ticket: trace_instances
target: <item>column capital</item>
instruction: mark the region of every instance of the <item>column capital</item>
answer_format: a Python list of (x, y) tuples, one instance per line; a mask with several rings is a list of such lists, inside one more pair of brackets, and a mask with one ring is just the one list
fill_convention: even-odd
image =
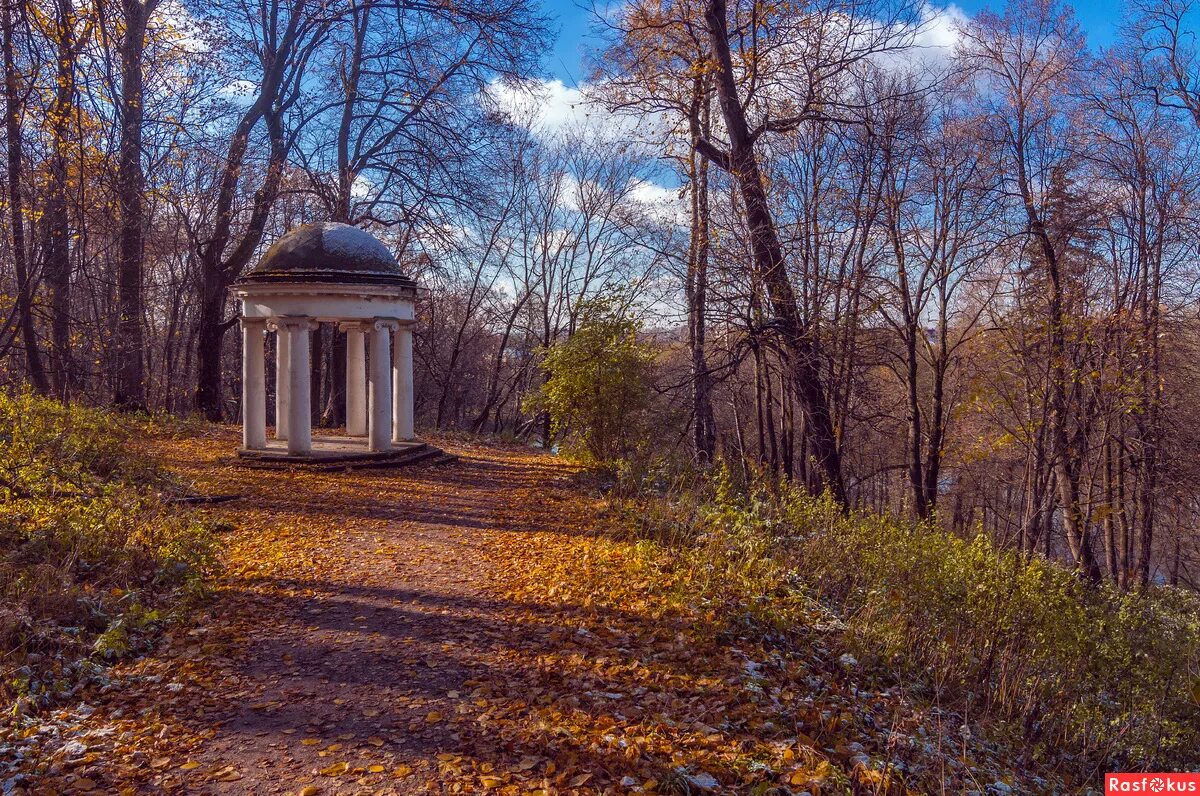
[(268, 327), (269, 320), (265, 318), (246, 317), (240, 316), (239, 321), (241, 328), (253, 330), (254, 329), (264, 330)]
[(371, 329), (372, 321), (354, 320), (356, 321), (340, 321), (338, 325), (339, 331), (344, 332), (366, 332)]
[(383, 318), (377, 317), (370, 323), (373, 330), (381, 330), (394, 331), (400, 328), (400, 323), (397, 319), (391, 318)]
[(319, 325), (316, 321), (307, 316), (279, 316), (271, 319), (270, 324), (275, 330), (304, 331), (311, 331), (317, 329)]

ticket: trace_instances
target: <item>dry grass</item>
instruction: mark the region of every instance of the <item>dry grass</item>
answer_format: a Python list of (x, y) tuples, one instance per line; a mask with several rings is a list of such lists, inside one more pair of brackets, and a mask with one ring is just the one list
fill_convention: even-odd
[(181, 488), (149, 458), (125, 444), (132, 430), (146, 421), (77, 406), (66, 406), (25, 393), (0, 395), (0, 700), (22, 713), (70, 693), (99, 670), (99, 662), (133, 652), (188, 597), (196, 595), (203, 575), (213, 564), (209, 530), (169, 501)]

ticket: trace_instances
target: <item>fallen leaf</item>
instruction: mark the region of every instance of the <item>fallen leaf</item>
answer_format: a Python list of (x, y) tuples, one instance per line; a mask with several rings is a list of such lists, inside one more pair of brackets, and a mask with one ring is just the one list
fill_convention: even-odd
[(320, 770), (320, 774), (324, 776), (339, 776), (349, 770), (349, 764), (343, 761), (335, 763), (325, 768)]

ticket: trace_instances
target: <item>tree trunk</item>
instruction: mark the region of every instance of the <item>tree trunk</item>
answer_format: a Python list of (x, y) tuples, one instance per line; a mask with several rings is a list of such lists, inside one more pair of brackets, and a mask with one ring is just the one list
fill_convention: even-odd
[[(284, 131), (280, 93), (289, 69), (295, 68), (294, 57), (305, 5), (301, 4), (292, 9), (291, 17), (282, 25), (278, 17), (282, 6), (272, 5), (271, 25), (280, 31), (275, 47), (261, 54), (263, 73), (258, 96), (241, 117), (230, 140), (223, 163), (211, 234), (200, 249), (201, 273), (201, 312), (197, 322), (198, 362), (195, 399), (197, 408), (214, 421), (222, 416), (221, 341), (225, 332), (235, 321), (223, 319), (229, 286), (242, 272), (262, 240), (270, 210), (278, 194), (288, 147)], [(269, 143), (269, 158), (263, 183), (255, 193), (250, 217), (240, 238), (235, 239), (232, 230), (236, 212), (235, 203), (251, 134), (260, 120), (265, 120)], [(299, 83), (300, 75), (292, 73), (293, 80)]]
[(777, 376), (777, 386), (780, 404), (780, 417), (781, 463), (784, 476), (789, 481), (793, 480), (794, 470), (794, 424), (792, 410), (792, 402), (785, 378), (786, 363), (781, 362), (780, 370)]
[(694, 78), (691, 110), (692, 148), (689, 160), (692, 187), (691, 196), (691, 230), (685, 290), (692, 380), (693, 450), (698, 459), (704, 462), (712, 461), (715, 449), (715, 417), (711, 400), (711, 379), (706, 358), (706, 313), (709, 243), (709, 214), (708, 159), (698, 151), (698, 142), (701, 131), (707, 132), (709, 117), (709, 101), (703, 78), (698, 76)]
[(325, 352), (324, 342), (327, 324), (318, 324), (311, 336), (310, 363), (310, 421), (314, 428), (321, 427), (323, 418), (323, 388), (325, 383), (324, 376), (326, 371)]
[(18, 74), (15, 61), (14, 22), (12, 12), (15, 0), (3, 0), (3, 17), (0, 21), (2, 28), (5, 77), (5, 123), (6, 131), (10, 222), (12, 230), (12, 253), (16, 281), (18, 320), (25, 351), (26, 364), (31, 383), (38, 392), (46, 393), (49, 387), (41, 359), (33, 313), (33, 281), (28, 267), (24, 223), (25, 214), (21, 182), (23, 163), (23, 155), (18, 104)]
[(932, 395), (927, 427), (927, 440), (924, 482), (926, 512), (933, 513), (937, 506), (946, 424), (945, 388), (946, 374), (949, 361), (948, 328), (946, 287), (944, 279), (939, 282), (938, 293), (938, 340), (932, 368)]
[(472, 426), (472, 433), (479, 433), (482, 429), (491, 413), (495, 410), (495, 430), (500, 431), (500, 374), (503, 366), (505, 353), (518, 319), (532, 293), (527, 289), (509, 312), (490, 369), (487, 388), (484, 403)]
[(757, 339), (757, 331), (752, 331), (750, 344), (753, 356), (754, 368), (754, 384), (757, 449), (757, 463), (761, 466), (767, 462), (765, 429), (763, 376), (763, 369), (761, 359), (761, 347)]
[[(342, 75), (344, 95), (336, 142), (338, 170), (336, 199), (330, 220), (343, 223), (353, 223), (351, 210), (353, 186), (358, 175), (351, 155), (350, 142), (358, 94), (365, 40), (372, 4), (371, 0), (352, 6), (354, 33), (354, 43), (349, 62)], [(346, 340), (344, 335), (335, 325), (330, 332), (328, 398), (324, 405), (323, 425), (336, 427), (346, 423)]]
[(1143, 283), (1141, 309), (1143, 333), (1150, 349), (1150, 365), (1141, 369), (1141, 389), (1147, 409), (1139, 419), (1142, 454), (1141, 458), (1142, 498), (1138, 505), (1137, 529), (1139, 538), (1137, 581), (1143, 588), (1150, 585), (1153, 572), (1152, 560), (1155, 517), (1155, 503), (1157, 498), (1160, 462), (1158, 451), (1162, 433), (1163, 380), (1162, 375), (1161, 332), (1161, 249), (1157, 248), (1142, 257), (1141, 279)]
[(66, 400), (71, 390), (72, 374), (70, 336), (71, 303), (70, 294), (72, 271), (70, 258), (68, 200), (68, 164), (71, 154), (70, 127), (74, 109), (75, 79), (75, 55), (73, 39), (73, 19), (74, 9), (72, 0), (57, 0), (56, 39), (57, 60), (55, 97), (48, 119), (52, 138), (45, 218), (45, 273), (50, 295), (51, 341), (51, 375), (55, 394), (62, 400)]
[(1069, 429), (1071, 410), (1068, 388), (1069, 374), (1066, 343), (1067, 319), (1064, 307), (1064, 288), (1059, 254), (1037, 207), (1035, 195), (1026, 174), (1022, 147), (1018, 147), (1018, 180), (1031, 235), (1039, 245), (1049, 289), (1047, 326), (1050, 373), (1050, 414), (1052, 459), (1067, 542), (1075, 562), (1087, 579), (1098, 583), (1101, 577), (1100, 566), (1093, 552), (1089, 533), (1083, 518), (1079, 500), (1078, 465), (1082, 452), (1072, 448)]
[(141, 158), (144, 113), (143, 94), (143, 59), (148, 18), (157, 0), (122, 0), (124, 30), (120, 42), (121, 76), (119, 164), (117, 178), (120, 221), (117, 283), (118, 303), (115, 402), (120, 407), (137, 410), (146, 409), (144, 374), (143, 296), (144, 202), (144, 175)]
[(924, 441), (919, 391), (919, 366), (917, 338), (921, 331), (921, 320), (914, 311), (910, 290), (907, 267), (906, 251), (899, 226), (898, 209), (894, 200), (888, 210), (888, 228), (895, 260), (898, 282), (898, 300), (902, 315), (901, 334), (904, 351), (905, 385), (908, 425), (906, 452), (908, 481), (913, 502), (913, 510), (917, 518), (922, 519), (928, 517), (929, 507), (926, 497), (922, 448)]

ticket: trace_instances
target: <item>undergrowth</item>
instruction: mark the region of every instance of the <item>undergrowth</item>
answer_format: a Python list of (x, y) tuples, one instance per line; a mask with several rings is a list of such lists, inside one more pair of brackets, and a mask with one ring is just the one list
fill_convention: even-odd
[(208, 527), (170, 500), (183, 491), (170, 475), (126, 444), (131, 430), (154, 422), (75, 405), (65, 405), (30, 394), (0, 392), (0, 703), (8, 714), (19, 714), (68, 695), (99, 674), (105, 662), (139, 650), (159, 626), (201, 592), (205, 574), (214, 566), (214, 547)]
[(881, 684), (900, 685), (918, 698), (954, 711), (1015, 751), (1013, 756), (1045, 770), (1068, 772), (1073, 780), (1097, 782), (1105, 770), (1190, 770), (1200, 765), (1200, 598), (1170, 586), (1126, 594), (1106, 586), (1092, 587), (1058, 564), (1000, 549), (982, 531), (966, 539), (926, 525), (863, 513), (845, 517), (834, 504), (764, 480), (742, 489), (719, 468), (714, 475), (675, 489), (646, 491), (624, 499), (627, 529), (658, 559), (666, 552), (693, 592), (747, 608), (756, 620), (785, 630), (795, 616), (812, 616), (794, 607), (816, 601), (836, 619), (848, 649)]

